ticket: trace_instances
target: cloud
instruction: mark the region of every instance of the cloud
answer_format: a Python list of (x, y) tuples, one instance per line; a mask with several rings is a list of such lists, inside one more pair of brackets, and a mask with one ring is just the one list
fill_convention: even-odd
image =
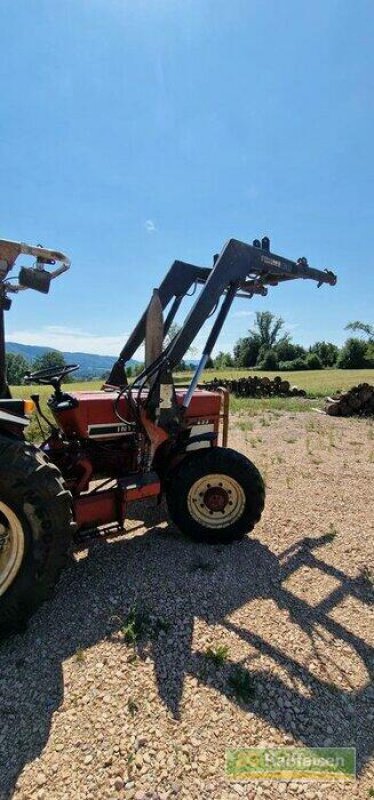
[(156, 225), (152, 219), (148, 219), (144, 224), (144, 226), (146, 230), (148, 233), (152, 233), (156, 231), (157, 229)]
[[(77, 351), (90, 353), (115, 356), (120, 352), (129, 335), (126, 331), (118, 335), (105, 336), (80, 329), (71, 328), (62, 326), (46, 326), (33, 330), (13, 330), (7, 333), (7, 340), (25, 344), (43, 346), (68, 352), (77, 352)], [(142, 354), (140, 350), (136, 357), (142, 358)]]

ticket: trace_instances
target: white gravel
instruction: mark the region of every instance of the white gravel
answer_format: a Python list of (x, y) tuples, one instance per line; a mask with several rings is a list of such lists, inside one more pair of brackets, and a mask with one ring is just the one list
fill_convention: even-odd
[[(370, 606), (373, 574), (372, 543), (374, 512), (374, 432), (370, 421), (327, 418), (312, 413), (274, 414), (233, 418), (230, 445), (246, 453), (266, 473), (267, 509), (253, 536), (226, 548), (192, 544), (166, 523), (165, 508), (138, 504), (126, 526), (133, 531), (123, 538), (99, 542), (80, 552), (61, 580), (55, 598), (35, 615), (26, 634), (7, 641), (0, 649), (0, 797), (21, 800), (126, 798), (136, 800), (236, 800), (240, 798), (296, 798), (332, 800), (367, 798), (374, 779), (370, 761), (374, 713), (370, 685), (370, 640), (373, 628)], [(230, 747), (274, 744), (356, 745), (359, 780), (346, 785), (311, 782), (274, 782), (230, 783), (225, 774), (225, 750)], [(137, 603), (149, 613), (146, 629), (136, 648), (127, 643), (122, 629), (129, 610)], [(236, 696), (229, 680), (238, 664), (248, 671), (255, 695), (245, 703)], [(226, 661), (219, 667), (206, 657), (206, 649), (220, 644), (228, 646)]]

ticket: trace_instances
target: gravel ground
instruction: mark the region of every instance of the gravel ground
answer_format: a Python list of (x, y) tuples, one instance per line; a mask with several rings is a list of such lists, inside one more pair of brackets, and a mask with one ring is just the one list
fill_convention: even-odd
[[(230, 445), (247, 454), (264, 472), (267, 485), (267, 508), (253, 536), (226, 548), (195, 545), (166, 523), (165, 509), (148, 504), (144, 524), (144, 505), (133, 510), (126, 537), (97, 542), (80, 552), (61, 580), (55, 598), (35, 615), (27, 632), (1, 646), (0, 735), (0, 798), (91, 798), (233, 800), (240, 798), (368, 798), (374, 781), (369, 762), (374, 718), (370, 680), (372, 568), (374, 429), (369, 421), (329, 418), (309, 413), (271, 413), (249, 419), (245, 414), (232, 420)], [(228, 747), (288, 744), (357, 746), (358, 780), (348, 785), (313, 782), (273, 782), (229, 783), (224, 770), (225, 751)], [(245, 696), (233, 681), (239, 665), (247, 680)], [(126, 619), (136, 603), (143, 617), (126, 629)], [(225, 646), (218, 664), (206, 655), (209, 647)], [(136, 645), (129, 641), (135, 629)]]

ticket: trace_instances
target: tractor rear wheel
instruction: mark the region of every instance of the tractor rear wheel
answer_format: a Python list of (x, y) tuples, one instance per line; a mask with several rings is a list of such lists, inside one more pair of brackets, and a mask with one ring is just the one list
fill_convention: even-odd
[(0, 436), (0, 638), (23, 629), (27, 620), (38, 606), (51, 595), (67, 557), (74, 527), (70, 492), (65, 489), (62, 477), (57, 467), (50, 463), (41, 451), (26, 442)]
[(168, 509), (173, 522), (186, 534), (195, 540), (211, 544), (228, 543), (243, 538), (245, 534), (251, 531), (259, 520), (264, 507), (265, 489), (261, 475), (253, 463), (241, 454), (229, 448), (215, 447), (198, 451), (186, 457), (170, 479), (166, 490)]

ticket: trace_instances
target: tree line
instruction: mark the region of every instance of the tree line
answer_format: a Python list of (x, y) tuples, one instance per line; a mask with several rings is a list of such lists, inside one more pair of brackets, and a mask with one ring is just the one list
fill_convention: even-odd
[[(248, 335), (239, 339), (234, 346), (233, 355), (221, 351), (214, 359), (210, 358), (207, 363), (207, 368), (214, 368), (218, 370), (233, 368), (243, 369), (256, 368), (264, 370), (291, 371), (310, 369), (337, 368), (349, 369), (374, 368), (374, 325), (357, 321), (348, 323), (346, 329), (361, 335), (348, 337), (341, 349), (331, 342), (319, 341), (307, 348), (293, 342), (289, 333), (284, 330), (284, 320), (268, 311), (256, 312), (254, 327), (248, 331)], [(52, 367), (63, 367), (66, 363), (62, 352), (50, 350), (43, 354), (30, 363), (20, 354), (6, 353), (7, 378), (9, 385), (22, 385), (25, 373)], [(127, 366), (127, 377), (135, 377), (145, 366), (140, 363)], [(194, 366), (183, 360), (176, 371), (185, 371)], [(109, 373), (98, 376), (105, 380)], [(65, 380), (74, 380), (68, 375)], [(174, 334), (179, 329), (175, 326)]]
[(350, 336), (341, 348), (330, 342), (318, 341), (308, 348), (293, 342), (289, 333), (284, 330), (284, 320), (268, 311), (256, 313), (254, 327), (248, 331), (248, 335), (239, 339), (234, 346), (233, 354), (221, 352), (206, 365), (218, 370), (233, 367), (240, 369), (247, 368), (282, 371), (331, 368), (355, 369), (366, 368), (374, 368), (374, 325), (357, 321), (348, 323), (346, 329), (361, 335), (359, 336)]

